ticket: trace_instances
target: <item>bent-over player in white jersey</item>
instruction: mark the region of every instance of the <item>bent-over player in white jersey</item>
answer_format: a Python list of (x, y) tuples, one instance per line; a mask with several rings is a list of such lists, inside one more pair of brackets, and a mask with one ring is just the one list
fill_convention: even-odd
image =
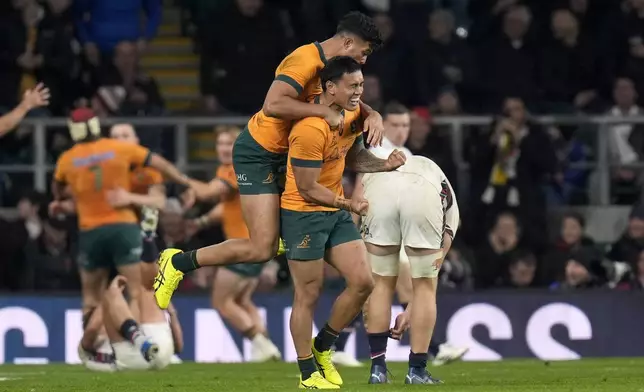
[[(387, 340), (390, 336), (391, 305), (400, 271), (403, 279), (409, 279), (403, 268), (410, 268), (411, 282), (398, 282), (399, 300), (404, 301), (404, 288), (413, 285), (412, 302), (418, 302), (417, 306), (408, 308), (405, 315), (411, 315), (412, 332), (409, 363), (410, 367), (405, 382), (415, 384), (431, 384), (439, 382), (430, 376), (426, 369), (428, 350), (436, 318), (436, 307), (435, 300), (438, 272), (458, 226), (459, 214), (452, 188), (441, 169), (431, 160), (419, 156), (411, 157), (411, 152), (403, 147), (409, 132), (409, 113), (403, 105), (391, 104), (385, 109), (385, 136), (382, 147), (370, 150), (376, 155), (390, 153), (394, 148), (398, 148), (411, 158), (405, 166), (385, 175), (365, 175), (358, 184), (358, 192), (363, 192), (370, 204), (369, 213), (363, 218), (362, 229), (374, 275), (375, 288), (365, 309), (365, 319), (371, 351), (372, 363), (369, 383), (388, 383), (385, 356)], [(435, 356), (449, 359), (459, 359), (466, 350), (443, 344), (436, 345)]]

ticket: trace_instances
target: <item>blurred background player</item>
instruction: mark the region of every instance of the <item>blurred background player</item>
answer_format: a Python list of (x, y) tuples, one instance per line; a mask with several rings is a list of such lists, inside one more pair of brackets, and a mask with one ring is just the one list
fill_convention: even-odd
[(402, 245), (408, 258), (412, 280), (413, 300), (397, 321), (397, 327), (409, 323), (411, 327), (409, 369), (405, 380), (405, 384), (438, 384), (442, 382), (432, 377), (427, 370), (428, 350), (436, 320), (436, 292), (441, 264), (450, 248), (459, 223), (459, 212), (452, 188), (441, 169), (432, 161), (422, 156), (412, 156), (397, 172), (365, 175), (362, 180), (364, 197), (369, 200), (370, 210), (363, 220), (362, 231), (375, 280), (375, 287), (366, 307), (367, 329), (372, 361), (369, 383), (376, 384), (389, 382), (385, 358), (387, 342), (390, 335), (391, 307), (400, 265), (400, 249)]
[[(135, 207), (140, 219), (143, 242), (141, 261), (145, 263), (156, 263), (159, 251), (155, 241), (160, 211), (166, 206), (166, 191), (163, 182), (163, 177), (159, 171), (150, 167), (136, 167), (131, 174), (131, 192), (121, 188), (116, 188), (107, 195), (112, 206), (123, 208), (129, 206)], [(114, 124), (110, 130), (110, 137), (117, 140), (138, 145), (140, 144), (139, 139), (133, 126), (129, 124)]]
[(36, 86), (35, 88), (25, 91), (22, 100), (18, 106), (8, 113), (0, 117), (0, 137), (5, 135), (16, 127), (31, 110), (40, 107), (46, 106), (49, 104), (50, 94), (49, 89), (47, 88), (41, 83)]
[[(163, 158), (138, 145), (101, 137), (100, 122), (90, 109), (77, 109), (71, 115), (69, 122), (70, 135), (74, 142), (74, 146), (62, 154), (57, 162), (52, 190), (54, 200), (50, 205), (50, 214), (55, 215), (69, 212), (70, 204), (76, 208), (80, 228), (78, 261), (80, 269), (83, 305), (83, 326), (86, 331), (92, 313), (101, 302), (104, 290), (107, 285), (110, 270), (115, 267), (127, 280), (130, 307), (134, 316), (138, 317), (142, 287), (140, 263), (142, 242), (137, 216), (131, 207), (115, 207), (110, 202), (111, 192), (117, 189), (131, 190), (131, 168), (149, 165), (161, 171), (170, 180), (187, 186), (189, 182), (187, 177), (182, 174), (170, 163)], [(93, 353), (93, 340), (88, 338), (81, 341), (81, 351), (88, 355)], [(90, 330), (87, 335), (95, 334), (96, 330)], [(101, 325), (96, 323), (93, 328)]]
[[(409, 110), (402, 104), (395, 102), (391, 102), (384, 107), (383, 114), (384, 134), (381, 146), (371, 147), (370, 151), (380, 158), (386, 158), (395, 148), (403, 151), (408, 158), (412, 156), (411, 151), (405, 147), (410, 131), (411, 120)], [(401, 247), (399, 258), (400, 263), (398, 277), (396, 281), (395, 288), (400, 304), (406, 309), (407, 305), (411, 300), (413, 296), (412, 282), (409, 267), (409, 259), (406, 254), (404, 247)], [(442, 365), (459, 359), (467, 352), (467, 348), (453, 346), (448, 343), (442, 343), (432, 340), (429, 347), (429, 353), (433, 358), (432, 364), (436, 366)], [(360, 190), (362, 183), (361, 178), (357, 178), (357, 185)], [(392, 288), (393, 282), (389, 282), (389, 287)], [(380, 279), (376, 275), (375, 279)]]
[[(161, 254), (163, 282), (157, 284), (156, 296), (162, 308), (166, 307), (184, 274), (203, 266), (213, 266), (240, 263), (266, 262), (275, 256), (279, 248), (280, 204), (281, 185), (288, 148), (288, 136), (293, 120), (313, 117), (323, 119), (332, 127), (338, 127), (342, 121), (341, 114), (323, 105), (316, 105), (308, 102), (313, 96), (321, 93), (318, 73), (325, 65), (328, 59), (340, 56), (347, 56), (362, 64), (366, 62), (368, 56), (382, 45), (382, 40), (378, 29), (371, 18), (359, 12), (349, 12), (339, 23), (334, 36), (320, 43), (316, 42), (299, 47), (285, 58), (277, 68), (275, 78), (268, 91), (262, 109), (252, 117), (236, 142), (233, 154), (233, 161), (240, 193), (245, 222), (250, 234), (248, 238), (228, 240), (219, 244), (184, 253), (177, 249), (169, 249)], [(376, 112), (360, 101), (361, 110), (365, 118), (362, 131), (369, 133), (368, 140), (371, 144), (379, 145), (382, 134), (382, 117)]]
[[(268, 336), (264, 321), (252, 299), (259, 282), (259, 277), (266, 268), (277, 274), (277, 266), (273, 263), (239, 264), (229, 265), (218, 269), (215, 273), (211, 299), (213, 306), (225, 320), (252, 343), (251, 361), (258, 362), (281, 359), (281, 353)], [(215, 179), (210, 182), (208, 188), (195, 192), (191, 190), (200, 201), (220, 201), (217, 205), (206, 214), (194, 220), (193, 224), (198, 230), (220, 222), (226, 239), (248, 238), (249, 234), (242, 215), (240, 196), (232, 161), (233, 146), (241, 130), (235, 127), (220, 127), (217, 131), (217, 155), (221, 164), (217, 170)]]
[[(386, 160), (377, 158), (365, 149), (361, 131), (359, 104), (364, 82), (360, 64), (350, 57), (334, 57), (320, 72), (323, 93), (313, 101), (344, 113), (342, 125), (335, 131), (319, 117), (308, 117), (296, 123), (289, 136), (289, 147), (285, 190), (281, 198), (281, 231), (295, 292), (290, 321), (290, 326), (300, 369), (300, 388), (321, 389), (338, 389), (343, 380), (332, 362), (331, 349), (339, 334), (357, 315), (371, 292), (373, 282), (367, 261), (363, 242), (351, 218), (351, 211), (362, 215), (369, 206), (363, 199), (344, 199), (342, 184), (345, 166), (359, 172), (372, 172), (394, 170), (404, 163), (404, 157), (395, 153)], [(327, 322), (311, 343), (313, 315), (324, 279), (325, 260), (336, 268), (346, 281), (346, 288), (336, 299)]]

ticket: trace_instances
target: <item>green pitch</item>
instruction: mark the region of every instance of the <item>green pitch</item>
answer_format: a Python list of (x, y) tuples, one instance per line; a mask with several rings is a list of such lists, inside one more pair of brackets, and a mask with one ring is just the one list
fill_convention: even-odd
[[(217, 391), (234, 392), (275, 391), (296, 390), (298, 374), (296, 364), (196, 364), (189, 363), (180, 365), (173, 365), (161, 372), (123, 372), (110, 374), (90, 372), (79, 366), (60, 365), (28, 366), (0, 365), (0, 392), (93, 392), (106, 392), (110, 391), (131, 392), (210, 392)], [(594, 359), (578, 361), (545, 363), (541, 361), (527, 360), (484, 363), (459, 363), (432, 369), (433, 374), (445, 381), (445, 385), (425, 387), (449, 391), (483, 391), (500, 392), (509, 391), (526, 392), (530, 391), (567, 392), (588, 391), (633, 392), (644, 391), (644, 359)], [(392, 364), (390, 369), (395, 377), (392, 385), (376, 386), (365, 385), (368, 375), (368, 368), (341, 369), (345, 384), (342, 389), (350, 391), (406, 391), (410, 389), (419, 390), (423, 386), (407, 386), (403, 385), (406, 368), (405, 364)]]

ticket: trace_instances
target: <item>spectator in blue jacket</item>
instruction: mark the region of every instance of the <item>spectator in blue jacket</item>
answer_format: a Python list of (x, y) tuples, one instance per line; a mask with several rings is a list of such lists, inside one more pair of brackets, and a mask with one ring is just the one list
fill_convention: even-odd
[[(85, 54), (91, 64), (98, 65), (101, 55), (108, 57), (118, 43), (124, 41), (138, 42), (139, 49), (143, 49), (147, 41), (151, 39), (156, 35), (162, 16), (162, 9), (161, 0), (76, 0), (75, 5), (75, 22), (78, 38), (85, 50)], [(142, 31), (140, 19), (140, 12), (143, 8), (147, 18), (144, 30)]]

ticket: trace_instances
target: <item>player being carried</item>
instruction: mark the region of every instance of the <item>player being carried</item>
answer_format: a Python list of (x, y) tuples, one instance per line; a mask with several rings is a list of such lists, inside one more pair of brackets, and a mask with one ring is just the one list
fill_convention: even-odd
[[(80, 266), (83, 306), (83, 324), (84, 330), (93, 312), (101, 302), (111, 268), (115, 267), (127, 279), (130, 306), (135, 317), (139, 315), (139, 305), (143, 289), (140, 264), (142, 248), (142, 241), (136, 213), (131, 207), (114, 207), (110, 201), (112, 192), (120, 188), (131, 191), (131, 167), (150, 166), (162, 172), (170, 180), (189, 187), (189, 179), (163, 158), (138, 145), (101, 137), (100, 122), (90, 109), (77, 109), (71, 115), (69, 123), (70, 133), (75, 145), (61, 155), (57, 163), (52, 190), (55, 199), (50, 206), (50, 213), (54, 215), (68, 211), (69, 199), (73, 199), (80, 226), (78, 262)], [(94, 350), (85, 339), (82, 349), (88, 352)]]
[[(259, 277), (264, 270), (276, 274), (278, 268), (273, 264), (246, 264), (228, 265), (216, 271), (212, 288), (212, 304), (222, 317), (252, 343), (251, 362), (261, 362), (273, 359), (281, 360), (281, 353), (268, 336), (265, 323), (252, 299), (259, 282)], [(217, 170), (216, 178), (209, 183), (211, 193), (199, 195), (201, 200), (219, 200), (218, 204), (206, 214), (196, 219), (193, 223), (200, 229), (213, 224), (221, 223), (226, 239), (249, 238), (249, 233), (243, 219), (235, 173), (232, 164), (232, 155), (233, 145), (240, 131), (233, 127), (223, 127), (218, 130), (216, 150), (218, 158), (221, 164)]]
[[(365, 214), (369, 206), (364, 199), (344, 199), (342, 181), (345, 165), (356, 172), (374, 172), (395, 170), (405, 162), (405, 155), (396, 150), (386, 159), (378, 159), (364, 147), (359, 104), (364, 82), (360, 64), (350, 57), (335, 57), (320, 71), (323, 93), (315, 98), (315, 102), (338, 111), (344, 122), (337, 128), (332, 128), (322, 118), (308, 117), (296, 123), (289, 136), (289, 150), (285, 190), (281, 197), (281, 232), (295, 289), (290, 325), (301, 373), (300, 388), (337, 389), (343, 382), (332, 362), (331, 349), (339, 334), (358, 314), (373, 288), (373, 281), (367, 260), (365, 246), (349, 213)], [(346, 281), (346, 287), (336, 300), (327, 323), (311, 344), (313, 315), (323, 282), (325, 260), (336, 268)]]
[[(288, 137), (293, 121), (308, 117), (319, 118), (335, 129), (342, 124), (342, 116), (327, 106), (309, 102), (311, 98), (321, 92), (319, 72), (331, 58), (338, 56), (349, 56), (361, 64), (366, 61), (368, 56), (382, 44), (380, 34), (372, 19), (358, 12), (351, 12), (343, 17), (334, 36), (320, 43), (316, 42), (298, 48), (285, 58), (277, 68), (275, 78), (266, 96), (262, 110), (254, 115), (236, 141), (233, 152), (233, 164), (241, 197), (241, 209), (250, 234), (248, 239), (231, 239), (219, 244), (184, 253), (177, 249), (166, 249), (160, 256), (161, 269), (157, 280), (155, 294), (160, 308), (166, 308), (184, 273), (205, 266), (216, 266), (240, 263), (266, 262), (274, 257), (278, 250), (280, 221), (279, 212), (281, 185), (288, 149)], [(382, 133), (382, 117), (363, 103), (359, 102), (360, 109), (366, 118), (361, 125), (368, 134), (368, 142), (373, 145), (379, 145)], [(197, 193), (208, 193), (208, 187), (195, 183), (194, 188)]]
[[(395, 172), (366, 174), (357, 183), (355, 194), (362, 195), (368, 200), (370, 208), (363, 220), (361, 231), (366, 245), (371, 266), (375, 279), (375, 288), (364, 311), (372, 361), (369, 383), (375, 384), (388, 383), (385, 355), (388, 337), (399, 338), (409, 323), (411, 327), (411, 351), (409, 357), (409, 369), (405, 380), (405, 384), (436, 384), (441, 382), (432, 377), (426, 369), (428, 352), (436, 319), (436, 292), (441, 264), (450, 248), (459, 223), (459, 212), (451, 185), (440, 168), (430, 159), (420, 156), (410, 156), (405, 164)], [(377, 155), (384, 156), (389, 151), (404, 144), (409, 130), (409, 115), (406, 108), (393, 106), (387, 109), (391, 141), (385, 138), (382, 148), (373, 150)], [(396, 326), (390, 332), (392, 298), (396, 290), (401, 260), (408, 259), (413, 291), (412, 298), (404, 313), (396, 321)], [(452, 359), (462, 356), (466, 350), (454, 348)], [(408, 282), (402, 281), (402, 287)]]

